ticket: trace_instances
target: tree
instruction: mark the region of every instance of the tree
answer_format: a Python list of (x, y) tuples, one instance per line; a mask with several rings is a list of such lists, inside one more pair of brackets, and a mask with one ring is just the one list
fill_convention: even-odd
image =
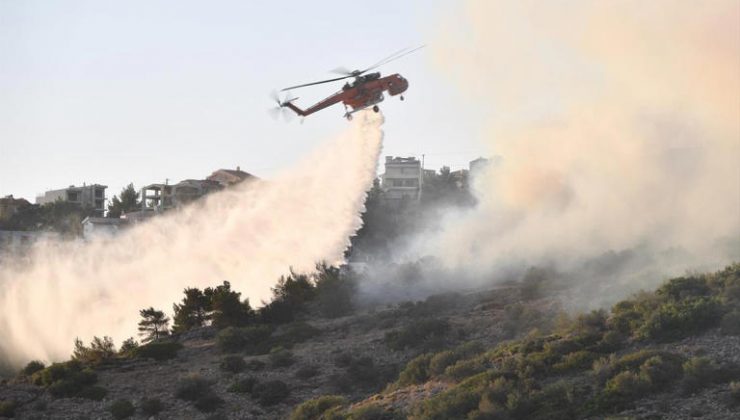
[(316, 265), (317, 272), (314, 276), (314, 280), (316, 287), (316, 293), (319, 309), (322, 315), (329, 318), (334, 318), (346, 315), (352, 312), (353, 308), (353, 298), (355, 290), (355, 284), (352, 278), (341, 274), (339, 268), (328, 265), (324, 262)]
[(105, 336), (102, 338), (95, 336), (91, 342), (89, 347), (85, 346), (83, 342), (80, 338), (75, 339), (75, 347), (72, 355), (72, 359), (85, 363), (92, 364), (98, 364), (105, 360), (112, 358), (116, 353), (115, 347), (112, 338)]
[(130, 184), (123, 189), (120, 194), (120, 198), (114, 195), (108, 208), (107, 217), (114, 218), (119, 218), (124, 213), (134, 211), (140, 208), (141, 204), (138, 198), (138, 194), (132, 182)]
[(224, 281), (223, 285), (218, 286), (215, 288), (206, 288), (204, 292), (204, 296), (210, 303), (212, 325), (219, 329), (231, 326), (237, 327), (246, 325), (253, 316), (253, 312), (249, 303), (248, 299), (241, 301), (239, 292), (232, 291), (228, 281)]
[(213, 306), (210, 297), (205, 295), (202, 291), (196, 288), (186, 288), (184, 291), (185, 296), (180, 304), (173, 304), (174, 315), (173, 320), (174, 325), (172, 329), (174, 333), (182, 332), (194, 328), (203, 326), (211, 317), (211, 311), (213, 311)]
[(140, 314), (143, 319), (138, 324), (139, 335), (143, 337), (142, 342), (147, 343), (157, 340), (160, 338), (168, 335), (168, 328), (169, 318), (162, 312), (151, 307), (149, 308), (140, 310)]

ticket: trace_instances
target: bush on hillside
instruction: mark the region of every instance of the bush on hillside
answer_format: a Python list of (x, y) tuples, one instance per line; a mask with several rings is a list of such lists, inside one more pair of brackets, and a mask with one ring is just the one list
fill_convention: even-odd
[(229, 392), (242, 394), (251, 393), (254, 387), (258, 382), (256, 378), (250, 376), (250, 377), (241, 378), (228, 387), (227, 390)]
[(10, 400), (0, 400), (0, 417), (6, 417), (11, 418), (15, 416), (15, 411), (17, 407), (17, 402)]
[(97, 376), (93, 370), (84, 367), (79, 361), (73, 360), (72, 361), (61, 363), (55, 363), (46, 368), (36, 372), (32, 376), (32, 382), (37, 385), (47, 387), (51, 395), (56, 398), (66, 398), (77, 397), (93, 399), (98, 399), (101, 394), (106, 392), (103, 388), (93, 387), (97, 380)]
[(720, 323), (721, 333), (727, 335), (740, 335), (740, 309), (736, 309), (729, 312), (724, 315)]
[(46, 367), (44, 363), (43, 362), (34, 360), (30, 362), (21, 370), (21, 374), (25, 376), (31, 376), (35, 373), (42, 370)]
[(113, 418), (119, 420), (127, 418), (133, 416), (135, 412), (135, 408), (132, 402), (128, 400), (124, 399), (120, 399), (113, 402), (109, 407), (108, 411), (112, 414)]
[(651, 314), (639, 331), (642, 337), (664, 341), (682, 338), (688, 335), (693, 334), (716, 325), (721, 315), (721, 306), (716, 299), (707, 297), (691, 298), (676, 302), (671, 301), (663, 304)]
[(229, 355), (224, 357), (223, 357), (219, 365), (220, 369), (228, 372), (235, 373), (239, 373), (245, 370), (247, 365), (242, 356), (234, 355)]
[(253, 354), (258, 347), (267, 341), (273, 333), (273, 328), (266, 325), (252, 325), (244, 327), (228, 327), (220, 331), (216, 337), (216, 342), (219, 348), (225, 352), (231, 352), (246, 351)]
[(450, 329), (450, 325), (447, 320), (437, 319), (430, 319), (415, 322), (400, 330), (390, 332), (385, 335), (385, 342), (392, 350), (403, 350), (407, 348), (432, 348), (439, 347), (444, 341), (445, 337)]
[(183, 378), (182, 378), (176, 386), (175, 393), (175, 397), (179, 399), (192, 402), (195, 401), (203, 395), (205, 395), (211, 392), (211, 382), (196, 374), (192, 374)]
[(144, 415), (149, 416), (155, 416), (164, 410), (164, 406), (160, 399), (154, 398), (145, 398), (139, 403), (139, 408)]
[(323, 395), (323, 396), (305, 401), (296, 407), (291, 414), (290, 420), (313, 420), (322, 419), (325, 413), (330, 410), (340, 408), (346, 406), (348, 402), (344, 397), (337, 395)]
[(224, 400), (213, 392), (209, 392), (196, 400), (193, 405), (197, 409), (202, 412), (212, 412), (219, 408), (224, 402)]
[(283, 401), (290, 393), (288, 386), (283, 382), (279, 380), (269, 380), (255, 385), (252, 391), (253, 398), (256, 398), (259, 404), (265, 406), (274, 405)]
[(304, 380), (312, 378), (319, 374), (319, 368), (313, 365), (309, 365), (307, 366), (303, 366), (295, 372), (295, 376), (300, 379)]
[(293, 353), (281, 347), (276, 347), (270, 352), (269, 357), (270, 362), (273, 367), (285, 367), (290, 366), (295, 363)]
[(420, 384), (426, 382), (430, 377), (430, 363), (433, 358), (433, 354), (423, 354), (409, 361), (399, 375), (398, 385), (402, 387), (415, 384)]
[(719, 369), (718, 365), (711, 359), (704, 357), (694, 357), (683, 363), (683, 375), (682, 387), (685, 393), (692, 393), (708, 385), (714, 381)]

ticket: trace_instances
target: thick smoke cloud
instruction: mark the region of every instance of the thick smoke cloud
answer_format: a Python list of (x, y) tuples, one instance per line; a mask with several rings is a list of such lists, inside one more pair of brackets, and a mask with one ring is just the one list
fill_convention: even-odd
[[(736, 240), (740, 237), (740, 2), (733, 0), (705, 2), (679, 1), (495, 1), (469, 1), (459, 15), (447, 18), (432, 45), (436, 65), (488, 113), (483, 139), (491, 154), (502, 156), (502, 163), (476, 179), (477, 210), (463, 214), (451, 214), (442, 231), (420, 241), (416, 253), (438, 256), (450, 266), (490, 273), (512, 265), (526, 266), (556, 263), (562, 268), (573, 268), (584, 260), (610, 251), (649, 254), (639, 265), (655, 281), (687, 269), (713, 269), (740, 257)], [(645, 280), (633, 274), (618, 281)]]
[(46, 242), (35, 247), (28, 266), (0, 269), (0, 352), (17, 364), (31, 359), (56, 360), (68, 358), (75, 336), (87, 340), (94, 335), (109, 335), (118, 341), (135, 335), (139, 309), (151, 306), (168, 311), (173, 302), (180, 301), (184, 287), (207, 287), (227, 280), (254, 304), (270, 297), (270, 288), (291, 266), (298, 271), (311, 270), (318, 261), (338, 262), (342, 259), (350, 237), (360, 226), (365, 195), (375, 177), (382, 139), (382, 115), (373, 113), (358, 113), (350, 128), (338, 138), (324, 145), (302, 163), (272, 180), (248, 183), (212, 195), (200, 204), (156, 218), (111, 238), (99, 238), (89, 242)]

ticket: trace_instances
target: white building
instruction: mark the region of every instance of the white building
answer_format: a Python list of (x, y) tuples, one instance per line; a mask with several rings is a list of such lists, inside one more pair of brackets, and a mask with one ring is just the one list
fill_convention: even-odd
[(73, 186), (63, 189), (46, 191), (44, 194), (36, 197), (36, 204), (43, 204), (52, 203), (56, 201), (63, 201), (73, 203), (85, 208), (90, 208), (94, 209), (98, 216), (102, 216), (105, 210), (105, 190), (107, 186), (96, 184), (88, 185), (84, 185), (80, 187)]
[(386, 156), (385, 165), (385, 172), (381, 176), (381, 187), (385, 194), (386, 200), (418, 200), (421, 188), (423, 171), (419, 160), (413, 157), (398, 157)]

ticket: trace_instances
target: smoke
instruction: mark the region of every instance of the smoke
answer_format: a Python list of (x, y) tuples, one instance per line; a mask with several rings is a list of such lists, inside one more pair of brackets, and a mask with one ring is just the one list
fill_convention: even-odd
[(350, 237), (360, 227), (365, 195), (375, 177), (382, 139), (382, 115), (369, 112), (358, 113), (349, 129), (335, 140), (327, 143), (300, 164), (272, 180), (247, 183), (213, 194), (200, 203), (153, 219), (110, 238), (97, 238), (89, 242), (46, 242), (35, 245), (28, 266), (0, 269), (0, 352), (17, 364), (30, 359), (59, 360), (69, 356), (75, 336), (86, 340), (95, 335), (108, 335), (119, 341), (136, 334), (139, 309), (151, 306), (168, 311), (173, 302), (180, 301), (184, 287), (206, 287), (228, 280), (253, 303), (270, 298), (270, 286), (291, 267), (299, 271), (311, 270), (318, 261), (336, 262), (342, 259)]
[[(500, 165), (490, 167), (474, 181), (479, 205), (473, 212), (449, 214), (441, 232), (420, 239), (415, 252), (439, 257), (449, 266), (489, 273), (509, 267), (555, 263), (569, 270), (610, 253), (635, 252), (651, 255), (636, 265), (656, 281), (689, 268), (713, 269), (740, 257), (740, 156), (740, 1), (722, 0), (703, 3), (682, 0), (634, 1), (468, 1), (463, 11), (443, 21), (437, 38), (432, 42), (435, 64), (487, 113), (485, 134), (481, 139), (491, 154), (503, 157)], [(618, 279), (602, 273), (608, 281), (639, 282), (647, 277), (628, 270)]]

